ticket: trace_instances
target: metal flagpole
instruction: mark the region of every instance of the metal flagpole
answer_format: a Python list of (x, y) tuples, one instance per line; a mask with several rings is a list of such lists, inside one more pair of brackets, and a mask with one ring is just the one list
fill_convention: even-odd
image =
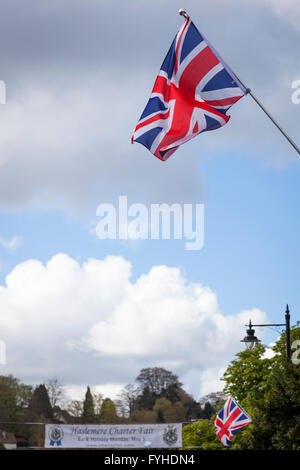
[(274, 119), (269, 113), (255, 96), (250, 89), (247, 89), (248, 94), (251, 96), (258, 105), (264, 112), (278, 129), (292, 146), (293, 146), (297, 153), (300, 155), (300, 150), (298, 146), (295, 143), (286, 133)]
[[(257, 104), (264, 112), (277, 128), (297, 152), (299, 156), (300, 154), (300, 149), (295, 143), (286, 133), (276, 121), (270, 114), (262, 104), (256, 97), (252, 92), (250, 88), (246, 87), (236, 74), (233, 72), (231, 68), (229, 68), (227, 64), (225, 64), (226, 66), (236, 78), (244, 88), (246, 92), (247, 95), (248, 93)], [(185, 9), (181, 8), (179, 11), (179, 14), (187, 19), (188, 15)]]

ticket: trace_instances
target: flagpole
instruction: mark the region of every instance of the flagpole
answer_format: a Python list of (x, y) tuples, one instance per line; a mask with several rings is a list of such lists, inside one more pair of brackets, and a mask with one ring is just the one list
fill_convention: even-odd
[[(244, 85), (242, 81), (239, 78), (232, 70), (228, 65), (224, 63), (225, 67), (226, 66), (229, 70), (236, 78), (240, 83), (245, 90), (245, 93), (250, 95), (252, 98), (277, 128), (299, 155), (300, 155), (300, 150), (298, 146), (296, 144), (287, 134), (270, 114), (262, 104), (252, 92), (251, 89)], [(186, 19), (189, 17), (185, 9), (181, 8), (178, 13)], [(223, 59), (221, 60), (224, 62)]]
[(277, 128), (292, 146), (296, 151), (298, 154), (299, 156), (300, 154), (300, 150), (298, 146), (295, 143), (286, 133), (281, 127), (270, 114), (256, 97), (252, 92), (253, 91), (249, 90), (249, 94), (258, 105), (264, 112), (269, 118)]
[(180, 13), (178, 14), (186, 18), (187, 20), (188, 16), (188, 15), (185, 9), (183, 8), (181, 8), (178, 13)]

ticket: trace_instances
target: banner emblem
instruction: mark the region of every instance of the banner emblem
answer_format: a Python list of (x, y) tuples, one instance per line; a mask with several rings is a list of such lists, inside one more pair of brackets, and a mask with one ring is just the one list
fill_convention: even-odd
[(166, 444), (171, 445), (176, 443), (178, 439), (178, 435), (176, 427), (171, 425), (168, 425), (163, 434), (163, 439)]
[(63, 434), (64, 436), (62, 428), (60, 426), (50, 427), (48, 435), (50, 440), (50, 444), (51, 446), (55, 446), (55, 442), (57, 446), (61, 446), (62, 444)]

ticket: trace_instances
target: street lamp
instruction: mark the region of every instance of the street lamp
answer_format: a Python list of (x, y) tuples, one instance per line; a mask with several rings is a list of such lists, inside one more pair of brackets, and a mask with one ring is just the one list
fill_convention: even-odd
[(254, 335), (255, 331), (252, 327), (251, 320), (249, 322), (248, 329), (246, 330), (247, 334), (241, 342), (244, 342), (247, 349), (253, 349), (254, 347), (257, 343), (262, 342), (255, 336)]
[(289, 309), (288, 305), (286, 306), (285, 323), (283, 324), (262, 324), (252, 325), (251, 321), (250, 319), (249, 325), (245, 325), (248, 327), (247, 332), (247, 334), (241, 342), (245, 343), (247, 349), (253, 349), (254, 346), (261, 341), (254, 335), (255, 331), (252, 327), (254, 326), (256, 327), (260, 327), (285, 326), (286, 328), (286, 354), (288, 359), (292, 358), (291, 357), (290, 333), (290, 318)]

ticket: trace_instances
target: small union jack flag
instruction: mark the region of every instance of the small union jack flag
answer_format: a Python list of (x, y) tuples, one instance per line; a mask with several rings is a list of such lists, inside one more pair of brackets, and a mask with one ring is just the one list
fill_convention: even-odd
[(246, 94), (247, 90), (223, 61), (218, 54), (191, 21), (190, 17), (187, 16), (186, 20), (177, 34), (162, 65), (154, 85), (150, 98), (132, 135), (132, 142), (139, 142), (151, 151), (155, 156), (164, 161), (172, 155), (180, 145), (188, 141), (202, 132), (219, 128), (228, 122), (231, 117), (225, 114), (231, 106)]
[(221, 409), (216, 417), (215, 422), (215, 430), (218, 437), (222, 443), (226, 446), (228, 446), (234, 434), (236, 433), (242, 428), (252, 422), (251, 418), (245, 412), (237, 403), (232, 397), (229, 397), (224, 405)]

